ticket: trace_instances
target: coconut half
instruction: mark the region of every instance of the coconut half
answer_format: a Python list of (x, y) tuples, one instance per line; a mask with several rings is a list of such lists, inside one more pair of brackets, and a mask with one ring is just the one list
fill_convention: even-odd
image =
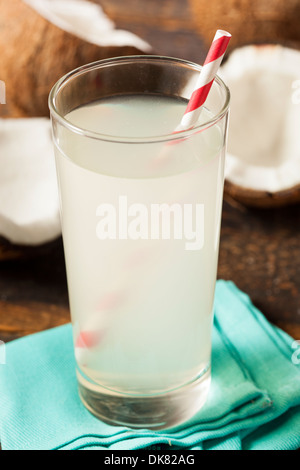
[(48, 95), (55, 82), (66, 73), (78, 67), (90, 62), (115, 56), (140, 54), (151, 51), (150, 45), (131, 32), (115, 29), (114, 24), (104, 13), (100, 6), (85, 0), (0, 0), (0, 35), (1, 69), (0, 79), (6, 83), (6, 98), (7, 106), (0, 106), (0, 117), (28, 117), (49, 116)]
[(50, 120), (46, 118), (31, 118), (29, 119), (0, 119), (0, 140), (1, 144), (0, 161), (0, 234), (13, 243), (25, 245), (35, 245), (44, 243), (52, 240), (59, 236), (61, 232), (57, 183), (52, 141)]
[(128, 31), (115, 29), (114, 22), (107, 17), (100, 6), (85, 0), (22, 0), (48, 21), (62, 30), (78, 37), (89, 43), (95, 44), (102, 47), (109, 46), (132, 46), (143, 51), (148, 51), (152, 49), (149, 44), (134, 34)]
[(229, 129), (228, 150), (225, 168), (225, 191), (234, 198), (249, 205), (265, 207), (279, 206), (300, 200), (300, 140), (299, 136), (300, 124), (300, 83), (299, 79), (300, 61), (300, 55), (299, 51), (276, 45), (265, 45), (263, 46), (247, 46), (234, 50), (227, 61), (220, 69), (220, 75), (229, 87), (231, 92), (231, 108)]

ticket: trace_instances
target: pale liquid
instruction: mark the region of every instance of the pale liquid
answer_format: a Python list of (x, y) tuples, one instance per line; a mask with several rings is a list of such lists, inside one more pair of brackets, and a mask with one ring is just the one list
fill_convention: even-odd
[[(204, 132), (173, 145), (161, 142), (134, 144), (85, 139), (62, 128), (58, 143), (65, 155), (56, 149), (57, 166), (61, 190), (63, 232), (72, 320), (74, 328), (75, 353), (80, 374), (93, 384), (124, 393), (145, 395), (171, 390), (197, 378), (209, 368), (211, 349), (211, 335), (214, 291), (217, 263), (223, 184), (223, 143), (220, 128), (214, 126)], [(185, 250), (186, 240), (118, 239), (99, 240), (96, 235), (97, 222), (96, 209), (102, 203), (112, 203), (118, 212), (119, 195), (126, 195), (129, 204), (140, 203), (149, 208), (152, 203), (204, 204), (204, 247), (197, 251)], [(132, 136), (153, 136), (171, 133), (180, 121), (186, 106), (186, 101), (173, 98), (138, 95), (103, 100), (74, 110), (66, 118), (75, 125), (107, 135)], [(210, 114), (204, 109), (200, 119), (206, 121)]]

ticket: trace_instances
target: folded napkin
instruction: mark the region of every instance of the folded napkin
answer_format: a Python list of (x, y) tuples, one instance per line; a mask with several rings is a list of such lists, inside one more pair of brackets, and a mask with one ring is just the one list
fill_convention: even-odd
[(115, 427), (104, 423), (92, 416), (81, 403), (77, 392), (71, 326), (67, 325), (19, 339), (6, 345), (6, 365), (0, 365), (0, 436), (3, 449), (96, 449), (125, 450), (158, 448), (199, 450), (204, 449), (262, 449), (287, 450), (300, 448), (300, 367), (295, 357), (295, 341), (286, 334), (270, 324), (252, 304), (248, 296), (241, 292), (232, 282), (218, 281), (215, 298), (215, 318), (213, 334), (212, 383), (209, 398), (203, 409), (186, 423), (168, 430), (152, 431), (144, 429), (134, 430), (119, 426)]

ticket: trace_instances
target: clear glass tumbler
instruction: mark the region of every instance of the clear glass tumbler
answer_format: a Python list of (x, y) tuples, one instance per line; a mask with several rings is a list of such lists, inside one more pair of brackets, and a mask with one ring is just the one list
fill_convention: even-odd
[(79, 391), (83, 403), (94, 415), (111, 424), (142, 428), (161, 429), (176, 425), (192, 417), (205, 404), (210, 384), (211, 336), (222, 205), (224, 162), (230, 92), (220, 78), (216, 77), (197, 125), (191, 130), (174, 133), (193, 90), (201, 67), (193, 63), (178, 59), (156, 56), (134, 56), (108, 59), (81, 67), (59, 80), (52, 90), (49, 98), (61, 205), (61, 217)]

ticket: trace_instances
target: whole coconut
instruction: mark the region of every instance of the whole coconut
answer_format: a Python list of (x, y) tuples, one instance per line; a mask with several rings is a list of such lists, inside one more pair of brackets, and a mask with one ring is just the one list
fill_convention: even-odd
[(111, 45), (100, 46), (87, 41), (81, 37), (62, 29), (46, 19), (22, 0), (0, 0), (0, 42), (1, 60), (0, 79), (6, 83), (6, 105), (0, 105), (0, 117), (25, 117), (49, 116), (48, 105), (48, 95), (53, 85), (61, 76), (75, 68), (87, 63), (114, 56), (140, 54), (142, 51), (133, 46)]
[(194, 19), (193, 21), (196, 29), (200, 36), (209, 44), (212, 40), (216, 30), (219, 28), (227, 30), (233, 35), (230, 44), (230, 49), (239, 46), (247, 44), (264, 43), (270, 42), (277, 43), (286, 43), (286, 41), (295, 41), (300, 43), (300, 30), (299, 26), (300, 10), (300, 0), (227, 0), (226, 2), (221, 0), (189, 0)]

